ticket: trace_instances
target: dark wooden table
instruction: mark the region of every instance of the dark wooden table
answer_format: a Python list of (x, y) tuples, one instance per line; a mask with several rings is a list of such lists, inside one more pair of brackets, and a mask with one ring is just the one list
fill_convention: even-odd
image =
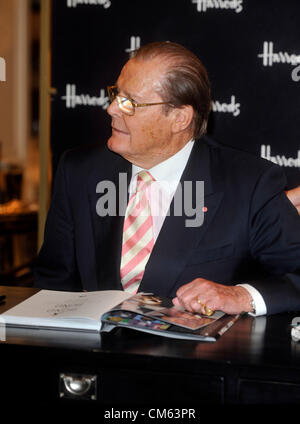
[[(16, 402), (37, 402), (49, 405), (84, 405), (104, 407), (115, 405), (138, 405), (142, 407), (149, 405), (167, 405), (178, 408), (213, 404), (217, 405), (270, 404), (300, 404), (300, 344), (291, 340), (290, 321), (300, 313), (293, 313), (254, 318), (246, 316), (241, 319), (215, 343), (210, 343), (174, 340), (142, 333), (126, 329), (120, 329), (111, 334), (88, 334), (73, 332), (8, 328), (4, 340), (0, 343), (1, 379), (1, 400), (12, 399)], [(1, 313), (18, 303), (36, 291), (30, 288), (0, 287), (0, 294), (7, 294), (7, 303), (0, 307)], [(83, 384), (88, 380), (90, 387), (85, 394), (78, 395), (67, 391), (66, 381)]]

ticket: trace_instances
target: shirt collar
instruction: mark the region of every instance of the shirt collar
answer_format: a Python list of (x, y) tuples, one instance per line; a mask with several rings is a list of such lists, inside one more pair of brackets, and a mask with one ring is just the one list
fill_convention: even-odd
[[(167, 182), (171, 187), (176, 188), (180, 180), (182, 174), (189, 158), (190, 154), (194, 144), (194, 139), (191, 139), (184, 147), (175, 154), (169, 158), (148, 170), (157, 182)], [(144, 169), (132, 164), (132, 177), (130, 185), (130, 193), (135, 192), (136, 186), (137, 174)]]

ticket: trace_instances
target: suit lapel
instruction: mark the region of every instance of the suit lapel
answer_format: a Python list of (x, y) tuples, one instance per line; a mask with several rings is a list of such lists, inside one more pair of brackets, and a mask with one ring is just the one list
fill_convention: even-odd
[[(204, 181), (204, 206), (208, 209), (204, 214), (204, 219), (203, 223), (200, 227), (196, 228), (186, 226), (186, 220), (192, 217), (186, 216), (184, 204), (182, 208), (183, 213), (182, 216), (175, 216), (171, 213), (166, 217), (162, 228), (151, 255), (146, 267), (144, 276), (139, 290), (144, 292), (151, 291), (164, 296), (170, 296), (173, 287), (178, 279), (187, 262), (190, 250), (197, 247), (208, 228), (220, 204), (223, 194), (220, 190), (216, 192), (213, 185), (210, 164), (210, 151), (206, 144), (201, 141), (196, 141), (188, 162), (181, 179), (181, 186), (184, 191), (184, 182), (189, 181)], [(174, 204), (174, 198), (169, 209), (172, 211)]]
[[(127, 203), (128, 187), (131, 177), (131, 164), (122, 158), (112, 154), (113, 159), (104, 164), (103, 160), (99, 161), (99, 166), (98, 170), (92, 173), (89, 178), (89, 204), (91, 217), (93, 225), (96, 265), (96, 272), (98, 284), (97, 289), (105, 290), (106, 289), (122, 289), (120, 278), (120, 266), (122, 242), (122, 232), (125, 212)], [(109, 181), (110, 189), (109, 201), (116, 202), (115, 214), (108, 214), (101, 217), (97, 208), (100, 204), (103, 193), (96, 192), (97, 184), (102, 181)]]

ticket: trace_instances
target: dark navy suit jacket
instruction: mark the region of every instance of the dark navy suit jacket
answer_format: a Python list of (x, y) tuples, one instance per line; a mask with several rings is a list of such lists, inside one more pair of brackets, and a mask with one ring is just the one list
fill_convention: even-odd
[[(300, 217), (284, 193), (286, 181), (281, 168), (267, 161), (221, 145), (205, 137), (196, 141), (184, 172), (181, 181), (204, 181), (204, 205), (206, 209), (203, 225), (196, 227), (187, 227), (185, 223), (187, 216), (175, 216), (171, 213), (166, 218), (147, 265), (139, 290), (173, 297), (180, 286), (198, 277), (206, 278), (219, 283), (230, 285), (247, 281), (259, 290), (267, 304), (267, 313), (275, 313), (288, 310), (300, 310)], [(106, 180), (112, 181), (117, 187), (116, 195), (118, 199), (119, 173), (126, 173), (130, 183), (131, 173), (131, 164), (105, 147), (96, 146), (91, 148), (81, 148), (64, 153), (57, 171), (52, 199), (46, 225), (44, 243), (39, 254), (35, 269), (35, 286), (43, 288), (61, 290), (84, 290), (121, 289), (120, 278), (120, 268), (123, 216), (98, 216), (96, 209), (97, 201), (104, 195), (96, 192), (97, 183)]]

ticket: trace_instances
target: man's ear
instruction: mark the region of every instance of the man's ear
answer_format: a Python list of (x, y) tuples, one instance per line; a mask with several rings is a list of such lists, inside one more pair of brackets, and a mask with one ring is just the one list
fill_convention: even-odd
[(182, 106), (174, 109), (173, 112), (174, 116), (173, 117), (173, 123), (172, 128), (174, 133), (182, 132), (183, 131), (187, 129), (191, 126), (194, 114), (194, 111), (191, 105), (184, 105)]

